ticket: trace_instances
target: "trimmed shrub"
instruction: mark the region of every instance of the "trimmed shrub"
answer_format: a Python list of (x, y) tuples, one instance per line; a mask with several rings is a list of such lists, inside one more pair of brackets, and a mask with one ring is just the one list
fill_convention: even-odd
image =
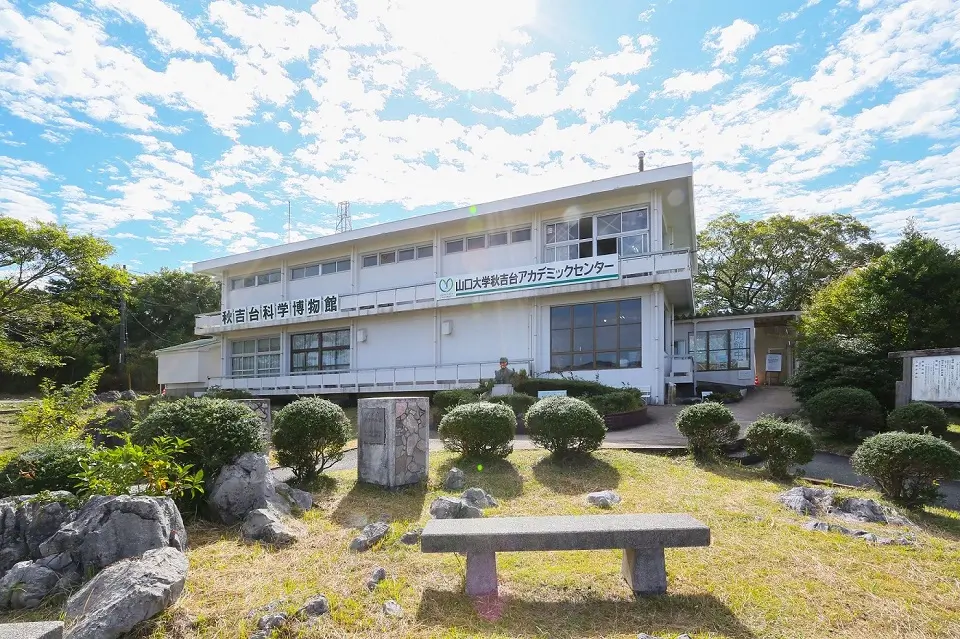
[(445, 448), (450, 451), (460, 453), (463, 457), (482, 458), (504, 458), (512, 452), (512, 443), (516, 429), (516, 417), (512, 409), (505, 404), (486, 402), (476, 402), (455, 406), (442, 418), (438, 431)]
[(576, 379), (556, 378), (529, 378), (514, 381), (514, 387), (517, 392), (537, 396), (539, 391), (554, 391), (561, 390), (566, 391), (568, 396), (582, 398), (604, 394), (618, 389), (596, 382)]
[(431, 405), (439, 411), (441, 417), (446, 415), (451, 409), (459, 405), (478, 402), (479, 401), (479, 394), (473, 390), (461, 389), (454, 389), (435, 392), (431, 401)]
[(8, 461), (0, 472), (0, 496), (4, 497), (25, 494), (34, 494), (43, 491), (65, 490), (73, 492), (78, 481), (71, 476), (82, 472), (81, 460), (87, 459), (93, 450), (83, 440), (56, 440), (38, 445), (17, 455)]
[(202, 396), (213, 399), (250, 399), (254, 398), (253, 394), (246, 390), (242, 389), (225, 389), (218, 386), (210, 386)]
[(789, 478), (788, 468), (792, 464), (806, 464), (814, 458), (815, 448), (812, 436), (799, 424), (789, 423), (773, 416), (762, 416), (748, 427), (746, 434), (746, 448), (749, 453), (760, 456), (765, 460), (766, 468), (770, 475), (777, 478)]
[(316, 475), (343, 458), (343, 450), (347, 440), (350, 424), (342, 408), (330, 401), (318, 398), (303, 398), (295, 401), (278, 411), (274, 419), (272, 442), (276, 450), (279, 463), (291, 469), (298, 480), (304, 482), (313, 479)]
[(678, 415), (676, 425), (678, 429), (688, 440), (688, 448), (696, 460), (706, 461), (714, 459), (722, 445), (735, 439), (739, 433), (739, 427), (730, 409), (720, 403), (709, 401), (689, 406), (680, 411)]
[(809, 400), (804, 407), (813, 427), (843, 440), (854, 440), (861, 430), (882, 431), (884, 424), (884, 413), (878, 400), (869, 392), (860, 388), (842, 387), (825, 390)]
[(888, 359), (886, 349), (876, 349), (862, 339), (850, 338), (835, 338), (823, 341), (803, 340), (798, 353), (798, 367), (788, 382), (799, 402), (805, 406), (815, 395), (830, 388), (849, 387), (861, 388), (868, 391), (885, 406), (893, 407), (895, 381), (899, 378), (900, 362)]
[(914, 433), (926, 433), (941, 437), (948, 432), (949, 420), (944, 410), (930, 404), (919, 402), (914, 402), (894, 409), (887, 417), (887, 430)]
[(532, 397), (528, 395), (517, 393), (508, 395), (491, 397), (487, 400), (490, 402), (503, 404), (509, 406), (517, 416), (524, 416), (529, 410), (538, 400), (536, 397)]
[(527, 433), (536, 444), (548, 450), (555, 455), (562, 456), (572, 453), (589, 453), (599, 449), (606, 435), (606, 426), (602, 417), (591, 405), (582, 400), (571, 397), (554, 396), (539, 400), (526, 414), (526, 425)]
[(916, 506), (935, 503), (939, 497), (937, 482), (960, 477), (960, 453), (945, 441), (931, 435), (899, 432), (886, 432), (869, 438), (862, 443), (851, 458), (853, 468), (856, 472), (870, 477), (876, 482), (883, 494), (895, 502), (907, 506)]
[(189, 440), (190, 446), (180, 458), (181, 463), (190, 463), (195, 468), (202, 468), (209, 483), (215, 481), (221, 467), (230, 463), (242, 453), (262, 450), (263, 444), (260, 433), (262, 423), (247, 406), (227, 400), (201, 397), (160, 403), (134, 428), (132, 441), (142, 446), (150, 444), (156, 437), (167, 436)]
[(619, 391), (614, 391), (590, 397), (585, 400), (602, 416), (615, 413), (620, 413), (638, 410), (643, 407), (645, 403), (638, 393), (621, 390)]

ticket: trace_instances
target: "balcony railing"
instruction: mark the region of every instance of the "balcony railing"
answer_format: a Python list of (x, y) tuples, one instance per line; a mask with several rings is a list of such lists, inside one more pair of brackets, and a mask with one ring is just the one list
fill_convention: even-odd
[[(344, 294), (339, 296), (339, 315), (356, 316), (422, 308), (436, 305), (435, 284), (431, 282), (402, 287), (359, 293)], [(692, 276), (691, 262), (692, 256), (689, 248), (620, 258), (621, 279), (630, 284), (688, 279)], [(223, 326), (220, 312), (195, 315), (195, 333), (203, 335), (230, 329), (251, 328), (290, 322), (316, 321), (317, 316), (311, 316), (266, 324), (247, 324)], [(449, 300), (443, 303), (475, 303), (477, 299), (471, 298), (467, 301)], [(530, 293), (503, 293), (507, 296), (525, 296)], [(550, 289), (541, 289), (540, 294), (546, 293)]]
[[(209, 379), (208, 385), (228, 389), (241, 389), (256, 393), (293, 394), (304, 392), (321, 393), (396, 392), (476, 386), (481, 380), (492, 379), (499, 366), (499, 362), (484, 362), (429, 366), (389, 367), (385, 368), (312, 372), (260, 377), (217, 377)], [(530, 373), (532, 360), (511, 361), (511, 368), (515, 371), (523, 369)]]

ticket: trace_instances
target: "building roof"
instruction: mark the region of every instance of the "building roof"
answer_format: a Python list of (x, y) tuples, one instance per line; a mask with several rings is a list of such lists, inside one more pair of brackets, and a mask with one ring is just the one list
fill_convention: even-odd
[[(383, 234), (454, 222), (474, 217), (493, 214), (620, 189), (643, 186), (671, 180), (684, 179), (692, 180), (693, 171), (691, 162), (642, 171), (627, 174), (510, 198), (422, 215), (339, 233), (198, 262), (193, 265), (193, 272), (214, 275), (227, 268), (248, 262), (278, 257), (285, 254), (348, 243)], [(692, 187), (690, 195), (692, 213)]]
[(744, 318), (763, 318), (786, 317), (798, 317), (803, 313), (799, 310), (783, 310), (781, 311), (749, 312), (734, 312), (732, 311), (704, 314), (677, 316), (674, 321), (718, 321), (727, 319)]
[(216, 338), (208, 337), (181, 344), (159, 349), (153, 351), (154, 354), (190, 350), (197, 350), (212, 345), (218, 341)]

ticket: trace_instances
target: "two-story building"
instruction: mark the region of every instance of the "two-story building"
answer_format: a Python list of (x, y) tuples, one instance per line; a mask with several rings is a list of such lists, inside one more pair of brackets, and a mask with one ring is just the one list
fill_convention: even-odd
[(494, 375), (500, 357), (508, 357), (511, 367), (539, 375), (569, 375), (617, 386), (626, 385), (643, 389), (654, 404), (663, 402), (666, 384), (692, 362), (688, 356), (674, 358), (674, 315), (693, 311), (696, 238), (692, 164), (679, 164), (426, 215), (196, 263), (193, 269), (222, 281), (221, 311), (196, 317), (197, 341), (158, 351), (159, 379), (171, 395), (193, 393), (212, 386), (250, 390), (254, 395), (363, 394), (417, 392), (472, 386)]

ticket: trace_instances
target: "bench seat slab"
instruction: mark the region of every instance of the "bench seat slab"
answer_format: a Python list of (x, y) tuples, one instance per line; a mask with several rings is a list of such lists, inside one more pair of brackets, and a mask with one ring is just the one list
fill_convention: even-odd
[(665, 566), (665, 556), (663, 547), (656, 548), (628, 548), (623, 550), (622, 574), (627, 583), (638, 596), (658, 595), (666, 592), (667, 586), (667, 580)]

